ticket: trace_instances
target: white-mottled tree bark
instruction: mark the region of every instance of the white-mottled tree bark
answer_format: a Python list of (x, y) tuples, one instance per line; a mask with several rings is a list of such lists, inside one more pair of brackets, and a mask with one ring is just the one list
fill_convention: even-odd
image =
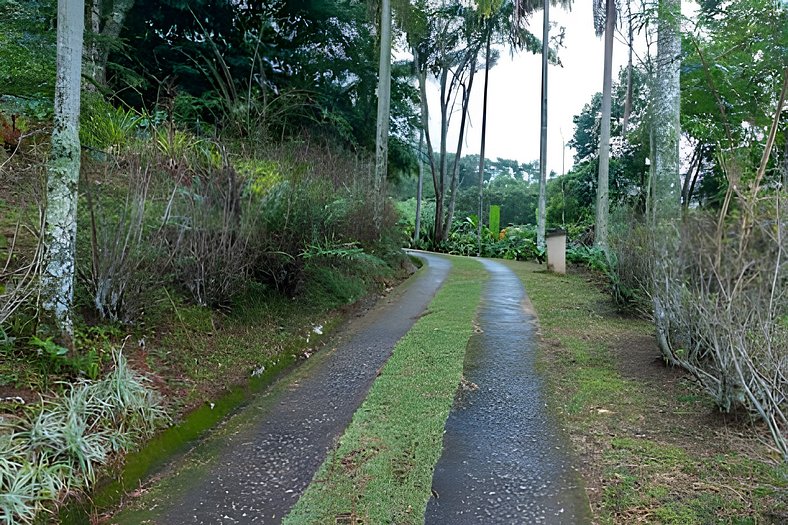
[(681, 197), (679, 145), (680, 133), (680, 85), (681, 39), (680, 30), (681, 0), (660, 0), (659, 4), (657, 65), (653, 121), (654, 151), (654, 216), (658, 221), (680, 218), (681, 213)]
[(46, 222), (44, 237), (46, 253), (41, 283), (42, 307), (54, 322), (63, 339), (69, 343), (73, 332), (73, 327), (71, 311), (73, 299), (75, 260), (77, 190), (80, 168), (80, 145), (78, 127), (80, 108), (80, 96), (84, 19), (84, 0), (58, 0), (57, 47), (57, 75), (55, 89), (55, 106), (54, 125), (51, 142), (51, 155), (48, 170)]
[(680, 285), (672, 281), (672, 267), (678, 245), (678, 229), (673, 225), (681, 218), (681, 197), (679, 145), (680, 131), (680, 77), (681, 37), (680, 32), (681, 0), (659, 0), (658, 16), (657, 69), (655, 78), (652, 126), (653, 151), (654, 155), (651, 212), (655, 237), (654, 287), (652, 294), (657, 341), (664, 359), (669, 363), (675, 363), (675, 357), (670, 345), (670, 304), (676, 304), (676, 294), (680, 293)]
[(538, 203), (537, 226), (537, 246), (540, 248), (545, 248), (546, 213), (546, 194), (547, 172), (546, 162), (547, 152), (547, 106), (548, 84), (549, 32), (549, 10), (550, 0), (544, 0), (543, 13), (544, 17), (543, 30), (542, 57), (541, 113), (540, 163), (540, 173)]
[(381, 11), (380, 36), (380, 47), (376, 139), (376, 156), (374, 180), (374, 219), (376, 227), (379, 231), (382, 221), (384, 198), (384, 187), (387, 171), (388, 143), (390, 112), (391, 58), (391, 48), (392, 44), (391, 29), (392, 29), (390, 0), (382, 0)]
[(606, 0), (605, 23), (605, 38), (603, 84), (601, 111), (598, 175), (598, 180), (596, 200), (595, 233), (595, 245), (603, 250), (607, 250), (608, 242), (609, 196), (609, 162), (610, 154), (612, 79), (612, 63), (613, 41), (617, 14), (615, 0)]

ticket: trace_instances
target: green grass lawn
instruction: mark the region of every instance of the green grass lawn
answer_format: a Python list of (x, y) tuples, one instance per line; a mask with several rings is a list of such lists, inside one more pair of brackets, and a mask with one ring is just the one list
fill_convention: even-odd
[(318, 471), (309, 487), (285, 520), (284, 524), (385, 523), (421, 523), (430, 493), (433, 468), (441, 453), (444, 426), (461, 378), (466, 345), (473, 331), (473, 321), (486, 275), (478, 262), (471, 259), (453, 258), (454, 267), (425, 314), (396, 346), (392, 355), (336, 447)]
[(610, 299), (589, 275), (574, 273), (563, 276), (542, 272), (543, 268), (533, 263), (506, 262), (522, 279), (539, 319), (541, 332), (540, 367), (548, 379), (551, 402), (567, 427), (576, 450), (597, 524), (657, 523), (683, 525), (720, 524), (775, 524), (788, 522), (788, 468), (763, 444), (769, 440), (758, 425), (754, 427), (744, 418), (720, 414), (708, 396), (682, 371), (665, 367), (660, 361), (651, 323), (619, 315)]

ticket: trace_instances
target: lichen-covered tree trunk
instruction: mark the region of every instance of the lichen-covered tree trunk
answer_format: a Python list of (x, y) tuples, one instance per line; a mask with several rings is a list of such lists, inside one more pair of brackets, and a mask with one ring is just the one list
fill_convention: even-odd
[(80, 146), (78, 130), (80, 107), (80, 85), (84, 22), (84, 0), (58, 0), (57, 50), (57, 74), (55, 90), (55, 108), (54, 125), (51, 142), (51, 154), (48, 172), (45, 238), (46, 257), (41, 280), (41, 306), (54, 323), (63, 341), (69, 344), (73, 333), (71, 309), (73, 300), (75, 261), (77, 190), (80, 167)]
[(610, 152), (612, 80), (612, 61), (613, 41), (616, 19), (616, 11), (615, 0), (607, 0), (606, 6), (603, 87), (601, 110), (598, 180), (596, 200), (595, 245), (603, 250), (607, 250), (608, 242), (609, 193), (609, 162)]
[(657, 65), (653, 122), (655, 147), (654, 152), (655, 193), (653, 203), (655, 216), (658, 222), (668, 219), (678, 219), (681, 214), (681, 188), (679, 171), (680, 107), (680, 81), (681, 39), (680, 32), (681, 0), (659, 0)]
[(377, 125), (376, 132), (376, 156), (374, 180), (374, 191), (373, 200), (374, 204), (373, 217), (376, 229), (379, 233), (382, 225), (384, 198), (384, 187), (387, 171), (389, 125), (390, 113), (391, 56), (391, 9), (390, 0), (382, 0), (381, 11), (380, 38), (380, 49), (378, 91)]

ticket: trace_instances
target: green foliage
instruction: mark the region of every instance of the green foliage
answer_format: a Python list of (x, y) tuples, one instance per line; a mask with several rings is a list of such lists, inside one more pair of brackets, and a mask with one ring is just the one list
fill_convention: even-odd
[[(107, 462), (112, 453), (133, 448), (140, 438), (148, 436), (158, 427), (167, 423), (168, 419), (156, 395), (145, 384), (146, 379), (131, 370), (122, 354), (118, 351), (114, 354), (114, 369), (100, 381), (82, 381), (70, 386), (61, 398), (43, 401), (39, 408), (20, 418), (4, 420), (0, 430), (0, 505), (5, 523), (30, 523), (69, 495), (89, 488), (96, 479), (96, 467)], [(49, 346), (44, 340), (40, 346)]]
[(606, 273), (610, 271), (611, 266), (608, 255), (602, 250), (596, 247), (591, 247), (583, 245), (571, 245), (567, 248), (566, 255), (567, 261), (578, 264), (582, 264), (586, 266), (590, 269), (602, 273)]
[[(412, 197), (406, 200), (395, 202), (395, 208), (399, 215), (399, 220), (396, 228), (403, 233), (407, 239), (413, 239), (415, 230), (416, 206), (416, 199)], [(421, 208), (421, 220), (420, 243), (426, 242), (431, 236), (431, 232), (435, 214), (435, 204), (434, 200), (423, 200)]]
[(53, 374), (57, 375), (66, 373), (97, 380), (100, 372), (101, 358), (98, 348), (92, 348), (69, 356), (68, 349), (55, 343), (52, 337), (41, 339), (34, 335), (27, 343), (37, 351), (39, 359), (44, 367), (46, 376)]
[[(376, 23), (365, 3), (349, 0), (306, 2), (255, 2), (247, 5), (229, 1), (162, 2), (151, 0), (137, 0), (127, 19), (124, 35), (133, 45), (113, 53), (111, 59), (127, 70), (145, 74), (145, 78), (168, 79), (165, 86), (146, 82), (138, 89), (124, 91), (120, 96), (133, 107), (146, 107), (160, 102), (161, 88), (166, 87), (175, 117), (192, 128), (226, 136), (265, 140), (297, 137), (306, 129), (312, 134), (358, 150), (371, 152), (374, 148), (375, 126), (376, 91), (378, 58), (374, 27)], [(413, 166), (413, 155), (408, 146), (416, 123), (417, 93), (412, 84), (410, 66), (403, 62), (392, 67), (392, 118), (390, 160), (395, 170)], [(124, 87), (122, 74), (114, 79), (118, 88)]]
[(308, 260), (318, 258), (332, 258), (350, 260), (356, 260), (360, 258), (364, 255), (364, 250), (355, 243), (346, 243), (337, 245), (328, 242), (317, 244), (311, 244), (304, 249), (299, 255), (303, 259)]
[(83, 144), (103, 152), (117, 154), (131, 146), (144, 125), (144, 116), (131, 109), (127, 110), (121, 107), (115, 108), (101, 100), (93, 98), (84, 111), (80, 124), (80, 138)]
[(345, 266), (338, 266), (326, 264), (314, 264), (306, 268), (304, 272), (307, 280), (306, 293), (320, 304), (329, 307), (336, 307), (351, 304), (365, 295), (368, 289), (363, 280), (356, 275)]
[(481, 256), (514, 260), (528, 260), (541, 259), (542, 255), (536, 245), (536, 231), (534, 226), (509, 226), (496, 235), (489, 228), (482, 226), (481, 244), (478, 235), (478, 219), (476, 215), (472, 215), (461, 221), (456, 221), (447, 240), (437, 247), (437, 251), (458, 255), (474, 256), (478, 255), (481, 247)]
[(497, 237), (500, 230), (500, 216), (501, 210), (500, 206), (496, 205), (491, 205), (489, 213), (489, 228), (491, 235), (495, 238)]
[[(256, 207), (260, 223), (261, 234), (255, 241), (260, 256), (253, 271), (259, 279), (271, 284), (277, 289), (291, 295), (299, 292), (304, 284), (304, 271), (308, 264), (320, 259), (321, 263), (341, 260), (359, 261), (373, 255), (381, 255), (386, 243), (386, 237), (377, 233), (368, 212), (369, 186), (365, 182), (368, 175), (362, 171), (365, 164), (346, 154), (333, 155), (326, 150), (313, 147), (308, 157), (300, 144), (291, 144), (271, 151), (268, 158), (256, 172), (261, 174), (257, 179), (262, 193)], [(393, 228), (396, 218), (391, 209), (385, 221), (383, 233)]]
[(29, 98), (50, 98), (54, 91), (55, 69), (55, 36), (56, 2), (52, 0), (0, 0), (0, 95), (10, 95)]
[[(704, 207), (720, 208), (729, 183), (719, 161), (723, 156), (727, 163), (736, 162), (742, 186), (753, 178), (763, 151), (763, 137), (774, 116), (774, 101), (780, 94), (788, 48), (788, 10), (785, 3), (772, 0), (742, 0), (735, 2), (703, 2), (694, 31), (687, 34), (683, 46), (688, 51), (682, 61), (682, 76), (681, 125), (684, 132), (696, 142), (702, 161), (697, 167), (698, 183), (694, 200)], [(766, 181), (780, 181), (779, 156), (775, 150), (767, 167)], [(788, 128), (781, 124), (776, 139), (776, 150), (782, 151), (788, 137)]]

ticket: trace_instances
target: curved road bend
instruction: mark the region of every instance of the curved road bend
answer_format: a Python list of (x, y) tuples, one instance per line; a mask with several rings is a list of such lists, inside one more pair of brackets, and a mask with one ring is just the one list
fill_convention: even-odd
[(590, 524), (590, 508), (578, 474), (572, 469), (570, 448), (545, 404), (542, 381), (535, 369), (535, 317), (524, 308), (526, 294), (518, 277), (504, 265), (488, 260), (481, 260), (491, 275), (484, 293), (478, 316), (483, 333), (474, 335), (469, 343), (464, 365), (464, 377), (479, 388), (464, 391), (456, 398), (445, 427), (443, 453), (435, 469), (433, 480), (433, 494), (426, 511), (426, 523), (438, 525), (489, 524)]
[[(254, 402), (238, 415), (246, 421), (214, 445), (201, 444), (185, 458), (194, 465), (204, 461), (208, 464), (193, 469), (187, 466), (174, 464), (172, 477), (163, 479), (160, 490), (153, 489), (130, 509), (115, 516), (110, 523), (176, 525), (223, 524), (278, 524), (300, 496), (365, 397), (378, 371), (389, 357), (396, 342), (405, 335), (426, 307), (448, 274), (451, 264), (447, 259), (431, 254), (415, 253), (427, 263), (417, 275), (364, 316), (351, 321), (349, 328), (350, 335), (333, 350), (325, 350), (302, 368), (284, 378), (261, 399)], [(211, 445), (219, 452), (200, 451)]]

